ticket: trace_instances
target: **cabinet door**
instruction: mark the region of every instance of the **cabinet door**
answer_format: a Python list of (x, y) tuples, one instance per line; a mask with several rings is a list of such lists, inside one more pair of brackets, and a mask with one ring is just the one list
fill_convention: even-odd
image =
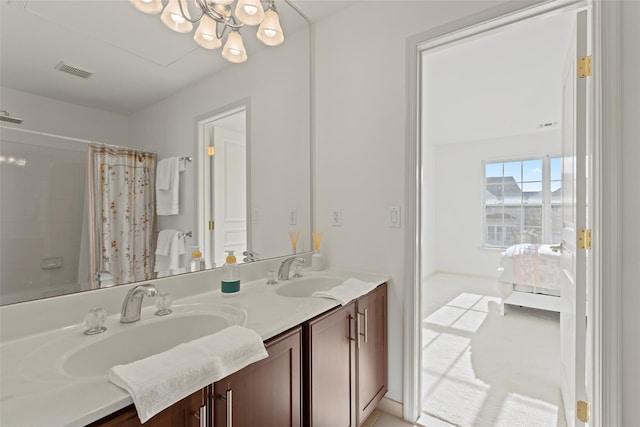
[(301, 328), (298, 327), (265, 343), (269, 357), (253, 364), (215, 383), (213, 387), (212, 400), (214, 427), (269, 427), (273, 426), (284, 427), (300, 427), (302, 423), (301, 398)]
[(388, 391), (387, 340), (387, 285), (383, 284), (370, 293), (359, 298), (357, 302), (358, 356), (358, 418), (360, 425), (371, 413), (377, 404)]
[(355, 358), (355, 301), (347, 305), (323, 315), (306, 323), (306, 344), (305, 367), (307, 380), (306, 385), (305, 398), (307, 405), (308, 426), (313, 427), (355, 427), (357, 422), (355, 409), (356, 397)]
[(141, 424), (134, 406), (132, 405), (93, 423), (88, 426), (90, 427), (197, 427), (201, 426), (200, 421), (200, 408), (204, 408), (206, 404), (206, 389), (202, 389), (169, 407), (154, 416), (145, 423)]

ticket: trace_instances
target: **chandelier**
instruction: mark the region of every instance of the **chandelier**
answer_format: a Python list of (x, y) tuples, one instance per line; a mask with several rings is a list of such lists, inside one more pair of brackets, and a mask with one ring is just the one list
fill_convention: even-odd
[[(283, 42), (284, 38), (274, 0), (169, 0), (165, 7), (162, 0), (129, 0), (137, 10), (150, 14), (157, 14), (161, 12), (161, 20), (169, 29), (181, 33), (191, 33), (194, 23), (198, 25), (193, 37), (195, 42), (202, 47), (208, 49), (216, 49), (221, 47), (226, 35), (226, 41), (222, 50), (222, 56), (231, 63), (241, 63), (247, 61), (247, 55), (239, 29), (245, 26), (258, 26), (257, 37), (266, 46), (277, 46)], [(198, 17), (192, 18), (190, 13), (195, 10)], [(190, 10), (188, 2), (194, 5)], [(262, 6), (263, 1), (267, 7)]]

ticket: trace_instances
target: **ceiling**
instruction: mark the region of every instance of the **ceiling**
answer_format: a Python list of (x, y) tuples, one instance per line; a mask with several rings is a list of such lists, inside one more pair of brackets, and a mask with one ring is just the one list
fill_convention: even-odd
[[(179, 34), (166, 29), (157, 15), (147, 15), (138, 11), (125, 0), (0, 0), (0, 85), (46, 97), (126, 115), (144, 108), (170, 96), (184, 88), (194, 85), (225, 67), (251, 67), (251, 57), (266, 47), (255, 39), (255, 29), (247, 28), (243, 33), (249, 59), (245, 64), (231, 64), (222, 58), (219, 50), (211, 51), (201, 48), (194, 43), (190, 34)], [(430, 116), (430, 125), (424, 128), (427, 138), (443, 143), (479, 140), (540, 131), (540, 123), (559, 123), (558, 88), (572, 24), (570, 15), (556, 15), (504, 28), (426, 55), (424, 65), (425, 74), (426, 111)], [(277, 0), (285, 35), (295, 33), (308, 23), (293, 7), (315, 22), (360, 2), (347, 0)], [(85, 80), (53, 69), (60, 61), (93, 72), (92, 76)]]
[[(433, 51), (426, 51), (423, 57), (423, 82), (425, 125), (424, 130), (427, 140), (440, 144), (485, 140), (559, 129), (561, 117), (561, 81), (575, 17), (573, 13), (564, 13), (534, 19), (512, 25)], [(540, 126), (550, 123), (549, 128)]]
[[(252, 56), (262, 49), (275, 49), (263, 46), (255, 37), (255, 28), (248, 28), (242, 31), (249, 59), (245, 64), (230, 64), (220, 56), (220, 50), (210, 51), (196, 45), (191, 34), (179, 34), (169, 30), (161, 23), (158, 15), (147, 15), (138, 11), (126, 0), (0, 0), (0, 85), (42, 96), (126, 115), (146, 107), (229, 66), (250, 66)], [(297, 0), (294, 5), (309, 18), (316, 20), (342, 9), (353, 2), (323, 0)], [(307, 25), (306, 21), (286, 2), (278, 0), (277, 4), (285, 37)], [(53, 69), (60, 62), (95, 73), (86, 80)]]

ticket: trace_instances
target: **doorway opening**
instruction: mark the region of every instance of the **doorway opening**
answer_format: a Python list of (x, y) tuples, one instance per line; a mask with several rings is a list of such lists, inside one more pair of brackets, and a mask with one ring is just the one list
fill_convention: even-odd
[(579, 11), (575, 8), (532, 17), (422, 50), (420, 60), (420, 111), (422, 183), (421, 198), (421, 320), (422, 344), (420, 378), (422, 421), (427, 425), (487, 426), (502, 425), (574, 426), (573, 404), (566, 412), (562, 402), (575, 402), (576, 391), (570, 396), (560, 387), (566, 374), (566, 329), (572, 327), (561, 314), (566, 301), (560, 288), (567, 287), (562, 259), (563, 210), (576, 208), (563, 205), (563, 164), (573, 160), (562, 153), (568, 119), (563, 116), (563, 76)]
[(242, 254), (247, 251), (250, 240), (250, 225), (247, 218), (250, 191), (247, 178), (249, 145), (247, 136), (248, 122), (246, 105), (242, 105), (228, 108), (221, 112), (212, 114), (198, 122), (199, 146), (199, 165), (201, 169), (198, 200), (198, 211), (199, 215), (201, 251), (205, 260), (206, 268), (212, 268), (222, 266), (229, 251), (233, 252), (242, 261)]

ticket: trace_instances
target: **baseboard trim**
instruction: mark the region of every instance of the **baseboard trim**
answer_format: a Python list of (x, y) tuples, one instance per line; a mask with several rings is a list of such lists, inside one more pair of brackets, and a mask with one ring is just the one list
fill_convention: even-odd
[(396, 401), (388, 398), (384, 396), (380, 401), (376, 407), (380, 410), (403, 420), (403, 407), (402, 403)]

